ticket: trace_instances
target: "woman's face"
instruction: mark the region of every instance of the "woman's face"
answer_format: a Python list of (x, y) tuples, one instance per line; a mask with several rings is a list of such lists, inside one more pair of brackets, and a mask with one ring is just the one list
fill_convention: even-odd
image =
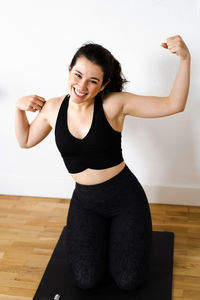
[(101, 91), (103, 90), (106, 84), (105, 83), (102, 87), (103, 79), (103, 72), (100, 66), (91, 62), (91, 61), (86, 58), (87, 57), (82, 56), (77, 59), (76, 63), (73, 67), (69, 72), (68, 80), (68, 84), (70, 92), (70, 95), (73, 101), (78, 102), (83, 102), (91, 100)]

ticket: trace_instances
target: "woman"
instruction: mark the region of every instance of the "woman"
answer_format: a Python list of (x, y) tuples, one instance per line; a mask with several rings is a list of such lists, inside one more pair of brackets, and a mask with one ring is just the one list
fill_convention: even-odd
[[(121, 142), (121, 136), (124, 120), (126, 115), (151, 118), (162, 117), (184, 111), (189, 88), (190, 66), (190, 54), (187, 47), (181, 37), (177, 35), (169, 38), (161, 45), (180, 57), (180, 65), (170, 95), (166, 97), (140, 96), (132, 93), (122, 92), (126, 80), (122, 74), (120, 64), (109, 51), (97, 44), (89, 43), (82, 46), (76, 53), (70, 64), (68, 82), (70, 94), (48, 100), (36, 95), (25, 96), (17, 100), (16, 106), (15, 130), (19, 145), (23, 148), (29, 148), (34, 146), (44, 139), (54, 127), (56, 143), (68, 170), (75, 182), (75, 186), (69, 208), (67, 220), (67, 259), (70, 268), (72, 281), (78, 288), (87, 289), (95, 287), (104, 278), (106, 267), (119, 288), (126, 290), (132, 290), (144, 283), (148, 269), (152, 238), (152, 225), (150, 211), (147, 198), (140, 183), (125, 163), (122, 155)], [(25, 111), (41, 111), (29, 126)]]

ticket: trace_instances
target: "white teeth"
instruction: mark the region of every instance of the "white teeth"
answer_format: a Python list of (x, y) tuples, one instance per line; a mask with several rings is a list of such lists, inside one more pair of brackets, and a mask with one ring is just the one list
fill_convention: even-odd
[(83, 94), (79, 93), (75, 88), (75, 91), (78, 96), (83, 96), (87, 94)]

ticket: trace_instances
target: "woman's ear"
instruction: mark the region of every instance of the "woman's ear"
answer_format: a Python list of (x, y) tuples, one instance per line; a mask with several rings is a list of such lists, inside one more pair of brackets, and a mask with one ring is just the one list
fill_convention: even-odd
[(106, 86), (110, 81), (110, 79), (108, 79), (108, 81), (102, 86), (100, 91), (103, 91)]
[(71, 65), (69, 65), (68, 70), (71, 71)]

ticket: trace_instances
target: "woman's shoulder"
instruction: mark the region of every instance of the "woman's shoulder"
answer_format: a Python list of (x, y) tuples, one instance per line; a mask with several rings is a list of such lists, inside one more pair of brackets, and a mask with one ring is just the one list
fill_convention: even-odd
[(106, 95), (102, 98), (103, 106), (105, 110), (110, 116), (114, 117), (114, 116), (122, 114), (123, 108), (123, 98), (124, 92), (112, 92)]
[(53, 112), (54, 111), (58, 109), (56, 108), (59, 108), (62, 102), (66, 96), (67, 95), (63, 95), (61, 96), (53, 97), (48, 99), (45, 104), (46, 108), (49, 112)]
[(47, 100), (48, 105), (51, 106), (59, 104), (61, 101), (62, 103), (62, 100), (67, 96), (65, 95), (61, 95), (63, 96), (58, 96), (50, 98)]
[(43, 112), (46, 116), (46, 117), (49, 122), (49, 123), (52, 127), (52, 129), (55, 125), (56, 118), (62, 102), (66, 96), (67, 95), (63, 95), (61, 96), (53, 97), (48, 99), (45, 104), (42, 110), (43, 110)]
[(127, 92), (111, 92), (109, 93), (102, 97), (104, 98), (102, 99), (104, 103), (109, 103), (110, 105), (115, 104), (115, 105), (117, 104), (118, 105), (123, 102), (123, 99), (126, 93)]

